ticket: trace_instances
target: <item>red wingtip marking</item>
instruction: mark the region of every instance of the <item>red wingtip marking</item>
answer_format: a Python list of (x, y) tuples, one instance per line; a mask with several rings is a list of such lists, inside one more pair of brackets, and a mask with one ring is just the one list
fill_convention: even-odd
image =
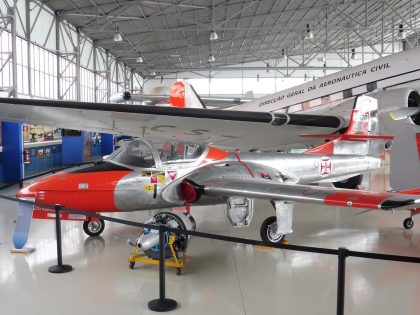
[(185, 97), (185, 86), (183, 82), (178, 81), (173, 84), (170, 90), (170, 103), (172, 107), (186, 108)]
[(362, 208), (373, 209), (379, 209), (379, 204), (387, 198), (392, 195), (388, 193), (371, 193), (355, 191), (354, 192), (342, 191), (336, 191), (324, 198), (324, 204), (332, 206), (338, 206)]

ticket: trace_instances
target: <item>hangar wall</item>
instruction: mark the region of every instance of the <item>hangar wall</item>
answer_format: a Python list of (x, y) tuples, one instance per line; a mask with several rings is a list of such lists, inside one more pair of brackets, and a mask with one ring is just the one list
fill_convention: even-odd
[[(0, 97), (76, 100), (91, 102), (109, 102), (109, 97), (118, 91), (128, 89), (133, 85), (133, 81), (142, 83), (142, 78), (131, 69), (55, 13), (40, 2), (25, 0), (12, 1), (0, 0)], [(24, 146), (9, 147), (3, 152), (4, 147), (0, 146), (0, 182), (15, 180), (24, 174), (26, 176), (58, 166), (63, 164), (63, 153), (66, 149), (62, 147), (62, 138), (51, 141), (47, 139), (38, 143), (25, 143)], [(109, 153), (109, 137), (103, 135), (102, 139), (106, 139), (102, 147), (92, 141), (92, 134), (85, 138), (91, 143), (88, 151), (83, 144), (77, 149), (83, 158), (77, 160), (82, 163), (87, 155), (82, 152), (89, 151), (91, 156), (95, 159), (100, 158), (103, 153)], [(14, 141), (23, 142), (22, 134), (18, 135), (5, 131), (3, 135), (3, 144), (8, 142), (10, 136)], [(5, 165), (3, 157), (5, 153), (15, 158), (19, 157), (19, 165)], [(22, 158), (23, 154), (27, 154), (29, 162), (23, 163)], [(74, 146), (69, 153), (74, 156)], [(19, 125), (13, 129), (23, 127)]]

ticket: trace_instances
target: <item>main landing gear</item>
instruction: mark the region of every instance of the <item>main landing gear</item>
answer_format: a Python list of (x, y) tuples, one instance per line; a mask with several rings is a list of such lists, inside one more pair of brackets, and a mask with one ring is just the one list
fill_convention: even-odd
[(285, 242), (285, 235), (292, 232), (293, 207), (293, 203), (290, 203), (282, 201), (271, 201), (272, 204), (276, 212), (276, 216), (272, 216), (267, 218), (262, 224), (260, 230), (260, 234), (262, 241), (268, 244), (280, 244)]

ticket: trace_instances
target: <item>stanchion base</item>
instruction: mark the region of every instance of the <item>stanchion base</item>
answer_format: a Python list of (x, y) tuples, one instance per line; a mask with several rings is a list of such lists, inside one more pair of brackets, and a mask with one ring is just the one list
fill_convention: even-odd
[(73, 269), (71, 265), (55, 265), (50, 267), (49, 266), (48, 271), (51, 273), (64, 273), (72, 271), (72, 269)]
[(165, 300), (158, 299), (154, 299), (156, 300), (151, 300), (148, 304), (148, 308), (153, 311), (158, 312), (164, 312), (173, 310), (177, 307), (177, 303), (175, 300), (169, 299), (163, 299)]

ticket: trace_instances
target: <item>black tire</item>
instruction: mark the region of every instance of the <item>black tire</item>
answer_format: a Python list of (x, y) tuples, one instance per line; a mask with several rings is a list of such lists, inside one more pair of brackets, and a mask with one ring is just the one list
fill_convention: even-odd
[(363, 175), (356, 175), (358, 176), (351, 177), (347, 179), (341, 181), (335, 182), (332, 184), (337, 188), (354, 189), (358, 188), (356, 187), (361, 184), (363, 177)]
[(134, 269), (135, 263), (134, 261), (130, 261), (129, 264), (129, 269)]
[(176, 268), (176, 275), (179, 276), (181, 275), (182, 271), (182, 269), (180, 268)]
[(284, 240), (285, 236), (285, 234), (284, 233), (281, 237), (275, 238), (274, 238), (272, 229), (277, 227), (277, 220), (276, 216), (272, 216), (270, 217), (269, 217), (265, 220), (263, 222), (260, 229), (260, 235), (263, 242), (269, 244), (279, 244)]
[(84, 221), (83, 226), (84, 231), (87, 235), (92, 236), (99, 236), (103, 231), (105, 227), (105, 223), (103, 219), (99, 219), (99, 221), (94, 221), (90, 220), (88, 221)]
[(193, 216), (189, 214), (188, 216), (187, 214), (187, 216), (190, 220), (193, 226), (193, 231), (197, 230), (196, 229), (196, 222)]
[(403, 225), (405, 229), (409, 230), (413, 228), (414, 224), (414, 222), (412, 218), (410, 217), (408, 218), (407, 218), (403, 221)]

